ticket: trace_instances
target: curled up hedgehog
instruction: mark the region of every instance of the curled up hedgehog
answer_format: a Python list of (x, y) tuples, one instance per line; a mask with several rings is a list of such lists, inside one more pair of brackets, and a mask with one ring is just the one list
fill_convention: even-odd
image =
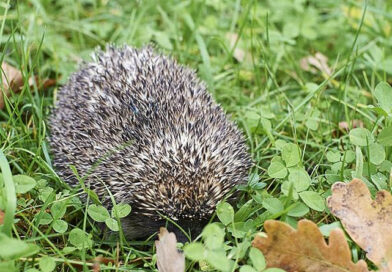
[[(225, 115), (206, 90), (205, 84), (198, 79), (194, 71), (178, 64), (174, 60), (156, 53), (150, 47), (135, 49), (125, 46), (121, 48), (108, 47), (105, 52), (96, 52), (94, 62), (84, 64), (82, 68), (71, 76), (67, 84), (60, 89), (57, 104), (49, 119), (51, 134), (49, 141), (53, 155), (54, 166), (62, 179), (74, 186), (80, 185), (69, 166), (74, 164), (80, 176), (86, 176), (85, 184), (97, 193), (107, 207), (113, 205), (108, 189), (117, 203), (126, 203), (131, 205), (132, 213), (121, 221), (125, 236), (129, 239), (144, 237), (152, 234), (165, 224), (165, 216), (170, 218), (185, 230), (197, 233), (210, 218), (216, 206), (234, 186), (246, 182), (251, 160), (243, 137), (237, 127)], [(172, 226), (172, 230), (179, 235), (179, 231)]]

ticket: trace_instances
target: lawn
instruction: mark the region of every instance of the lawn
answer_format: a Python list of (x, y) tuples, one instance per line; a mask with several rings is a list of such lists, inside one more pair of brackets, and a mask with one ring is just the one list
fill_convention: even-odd
[[(0, 44), (1, 60), (21, 71), (23, 79), (19, 92), (13, 92), (0, 111), (0, 221), (0, 271), (156, 271), (156, 235), (140, 242), (102, 235), (100, 221), (108, 219), (106, 224), (114, 230), (118, 228), (116, 217), (92, 200), (88, 206), (80, 201), (80, 191), (70, 187), (61, 180), (53, 167), (47, 138), (50, 133), (46, 122), (61, 87), (82, 62), (91, 60), (91, 52), (108, 44), (129, 45), (139, 48), (150, 44), (157, 50), (196, 70), (199, 77), (207, 84), (209, 92), (237, 124), (245, 136), (254, 163), (246, 186), (239, 186), (240, 196), (236, 205), (222, 204), (203, 233), (185, 250), (187, 271), (264, 271), (263, 264), (251, 248), (252, 239), (262, 230), (265, 220), (276, 219), (296, 228), (299, 220), (305, 218), (314, 221), (327, 239), (332, 228), (342, 228), (339, 219), (332, 214), (326, 204), (333, 184), (338, 181), (348, 182), (355, 178), (363, 179), (373, 196), (379, 190), (392, 191), (392, 91), (387, 83), (392, 83), (392, 5), (391, 1), (273, 0), (266, 1), (244, 0), (149, 1), (107, 0), (39, 0), (23, 1), (3, 0), (0, 4)], [(346, 235), (354, 262), (365, 257), (366, 253)], [(122, 207), (121, 213), (128, 214), (128, 207)]]

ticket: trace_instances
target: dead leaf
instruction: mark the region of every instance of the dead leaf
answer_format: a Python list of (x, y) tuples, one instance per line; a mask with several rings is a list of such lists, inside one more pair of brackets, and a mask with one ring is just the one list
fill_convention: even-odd
[[(12, 92), (16, 93), (20, 92), (24, 84), (22, 73), (16, 68), (5, 62), (3, 62), (1, 66), (2, 72), (1, 70), (2, 83), (0, 87), (0, 109), (4, 108), (4, 102), (3, 91), (8, 98)], [(38, 87), (45, 89), (52, 86), (57, 85), (57, 81), (54, 79), (49, 79), (41, 80), (37, 77), (31, 77), (28, 81), (29, 86), (33, 86), (35, 80)]]
[(356, 272), (368, 272), (367, 264), (362, 260), (355, 264), (351, 259), (351, 253), (342, 230), (338, 229), (333, 230), (330, 234), (328, 246), (316, 224), (308, 220), (302, 220), (298, 222), (298, 231), (287, 224), (276, 220), (266, 220), (264, 227), (267, 233), (267, 237), (256, 236), (252, 245), (262, 251), (267, 261), (268, 267), (277, 267), (285, 270), (289, 272), (299, 271), (304, 272), (320, 272), (318, 271), (329, 272), (347, 271)]
[(336, 183), (332, 186), (332, 195), (327, 199), (328, 206), (332, 213), (340, 219), (345, 229), (350, 236), (361, 248), (367, 252), (367, 258), (373, 262), (383, 271), (392, 271), (392, 197), (389, 192), (382, 190), (377, 193), (375, 200), (372, 199), (369, 189), (364, 182), (358, 179), (354, 179), (349, 183), (344, 183), (340, 182)]
[(92, 269), (93, 272), (100, 272), (101, 271), (100, 268), (100, 263), (98, 262), (94, 262)]
[(9, 96), (11, 91), (17, 92), (19, 91), (21, 86), (23, 86), (23, 79), (22, 74), (19, 70), (12, 66), (4, 62), (3, 62), (1, 66), (2, 70), (2, 84), (0, 94), (0, 108), (1, 110), (4, 106), (4, 102), (3, 91), (7, 97), (8, 96)]
[[(363, 121), (356, 119), (355, 119), (351, 121), (351, 124), (352, 128), (359, 128), (357, 127), (363, 128), (364, 126), (364, 125)], [(349, 123), (345, 122), (347, 121), (341, 121), (343, 122), (339, 122), (339, 128), (343, 130), (346, 130), (348, 132), (350, 129)]]
[(0, 225), (2, 225), (4, 221), (4, 217), (5, 213), (1, 210), (0, 211)]
[(107, 265), (111, 263), (112, 264), (116, 266), (119, 266), (120, 263), (117, 258), (117, 260), (110, 258), (99, 256), (92, 260), (93, 264), (92, 266), (93, 272), (97, 272), (101, 271), (100, 266), (102, 264), (103, 264)]
[(185, 271), (185, 259), (184, 254), (178, 252), (176, 245), (177, 241), (176, 237), (174, 233), (169, 233), (166, 228), (160, 228), (159, 241), (156, 241), (155, 243), (157, 255), (157, 261), (158, 271), (163, 272), (180, 272)]
[[(311, 73), (316, 73), (317, 71), (318, 70), (324, 73), (328, 76), (332, 76), (332, 70), (328, 65), (328, 59), (326, 56), (319, 52), (318, 52), (313, 56), (309, 56), (305, 57), (300, 60), (300, 66), (303, 70), (313, 72)], [(313, 68), (315, 67), (316, 69)]]
[(111, 258), (101, 256), (97, 256), (96, 258), (90, 259), (86, 262), (84, 262), (81, 260), (74, 260), (80, 263), (71, 263), (70, 265), (75, 268), (79, 271), (83, 271), (84, 264), (85, 265), (92, 268), (92, 272), (97, 272), (101, 271), (101, 264), (108, 265), (110, 264), (113, 268), (113, 266), (118, 267), (121, 265), (121, 262), (117, 259), (118, 260)]
[(231, 49), (235, 46), (237, 47), (234, 49), (233, 56), (238, 62), (243, 62), (245, 58), (245, 52), (243, 49), (239, 48), (238, 43), (236, 44), (236, 42), (238, 38), (238, 34), (236, 33), (227, 33), (226, 36), (230, 44), (230, 47)]

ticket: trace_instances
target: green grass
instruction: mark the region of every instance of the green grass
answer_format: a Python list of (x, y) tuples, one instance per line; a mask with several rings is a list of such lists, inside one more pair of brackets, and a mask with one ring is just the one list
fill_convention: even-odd
[[(0, 210), (7, 212), (0, 235), (0, 271), (52, 271), (55, 260), (56, 271), (90, 271), (97, 255), (121, 261), (121, 265), (101, 264), (101, 271), (155, 271), (154, 236), (145, 241), (116, 241), (101, 237), (99, 227), (87, 213), (87, 207), (80, 202), (77, 192), (62, 182), (53, 169), (46, 139), (49, 133), (45, 121), (56, 99), (58, 89), (95, 48), (110, 43), (131, 45), (137, 47), (153, 43), (157, 49), (176, 58), (179, 62), (196, 69), (214, 97), (238, 124), (246, 136), (254, 163), (248, 185), (237, 189), (243, 191), (239, 203), (234, 206), (235, 216), (229, 206), (224, 205), (218, 217), (224, 223), (228, 215), (227, 225), (211, 223), (205, 233), (203, 248), (209, 249), (207, 236), (212, 233), (218, 237), (219, 254), (210, 261), (187, 261), (187, 271), (212, 271), (214, 267), (233, 272), (235, 262), (239, 266), (250, 264), (248, 252), (255, 233), (262, 230), (263, 222), (268, 219), (277, 219), (295, 226), (300, 218), (309, 218), (325, 229), (331, 224), (339, 226), (324, 204), (334, 181), (347, 181), (355, 177), (365, 179), (372, 192), (382, 189), (392, 190), (390, 178), (392, 151), (390, 146), (377, 139), (381, 129), (392, 126), (392, 118), (368, 106), (382, 104), (372, 93), (380, 81), (392, 82), (392, 5), (387, 1), (302, 1), (280, 0), (264, 1), (236, 0), (177, 1), (36, 0), (32, 1), (4, 1), (0, 3), (0, 43), (1, 59), (22, 70), (25, 83), (20, 93), (11, 96), (0, 114), (0, 164), (2, 176), (0, 180)], [(312, 66), (310, 72), (300, 61), (319, 52), (326, 56), (332, 74)], [(338, 124), (345, 121), (350, 131), (354, 120), (368, 130), (376, 140), (363, 145), (360, 141), (367, 132), (359, 129), (351, 135)], [(49, 78), (56, 80), (57, 85), (47, 88), (29, 84), (27, 79), (34, 75), (42, 81)], [(351, 245), (355, 261), (366, 256), (355, 245)], [(29, 189), (14, 188), (12, 176)], [(4, 247), (14, 248), (15, 252), (4, 253)], [(7, 238), (12, 233), (13, 241)]]

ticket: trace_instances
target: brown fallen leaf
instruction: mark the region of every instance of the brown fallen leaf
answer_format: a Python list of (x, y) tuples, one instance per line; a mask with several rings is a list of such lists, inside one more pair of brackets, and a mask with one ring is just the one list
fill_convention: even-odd
[[(351, 124), (352, 128), (359, 128), (357, 127), (363, 128), (364, 126), (364, 125), (363, 121), (356, 119), (355, 119), (351, 121)], [(339, 122), (339, 129), (345, 130), (345, 131), (349, 132), (350, 128), (350, 124), (345, 121), (341, 121), (343, 122)]]
[(313, 56), (309, 56), (305, 57), (300, 60), (300, 66), (303, 70), (313, 72), (311, 73), (316, 73), (317, 71), (318, 70), (327, 75), (327, 76), (331, 76), (332, 74), (332, 70), (328, 65), (328, 59), (326, 56), (319, 52), (318, 52)]
[(100, 256), (98, 256), (92, 260), (93, 264), (92, 269), (93, 272), (97, 272), (101, 271), (100, 266), (102, 264), (108, 265), (110, 263), (116, 265), (117, 267), (120, 263), (119, 261), (114, 259)]
[(94, 262), (92, 269), (92, 272), (100, 272), (101, 270), (100, 271), (100, 266), (99, 262)]
[(23, 79), (22, 74), (19, 70), (12, 66), (4, 62), (3, 62), (1, 66), (1, 70), (2, 82), (0, 93), (0, 108), (1, 110), (4, 106), (4, 102), (3, 91), (7, 97), (10, 95), (11, 91), (18, 92), (21, 86), (23, 86)]
[(392, 197), (389, 192), (382, 190), (377, 193), (375, 200), (372, 200), (370, 192), (365, 183), (358, 179), (354, 179), (348, 183), (337, 182), (332, 186), (332, 195), (327, 199), (328, 206), (332, 213), (340, 219), (345, 229), (350, 236), (361, 248), (367, 252), (367, 258), (373, 262), (379, 267), (381, 271), (392, 271)]
[(184, 254), (178, 252), (176, 245), (177, 241), (176, 237), (174, 233), (169, 233), (166, 228), (160, 228), (159, 241), (156, 241), (155, 243), (157, 255), (157, 264), (159, 272), (181, 272), (185, 271), (185, 259)]
[(287, 224), (276, 220), (267, 220), (264, 225), (268, 237), (256, 236), (252, 245), (262, 251), (267, 261), (268, 267), (277, 267), (289, 272), (299, 271), (304, 272), (337, 272), (341, 271), (362, 272), (368, 272), (367, 264), (362, 260), (355, 264), (351, 259), (351, 253), (342, 230), (338, 229), (331, 231), (328, 246), (316, 224), (311, 221), (305, 219), (298, 222), (298, 231)]
[[(2, 83), (0, 86), (0, 109), (4, 108), (4, 101), (3, 92), (8, 98), (12, 92), (16, 93), (20, 92), (24, 84), (22, 73), (16, 68), (5, 62), (3, 62), (1, 66), (1, 71)], [(35, 80), (38, 87), (45, 89), (52, 86), (56, 85), (57, 81), (54, 79), (46, 79), (41, 81), (38, 77), (31, 77), (28, 81), (29, 86), (33, 86)]]
[[(239, 62), (243, 62), (247, 54), (246, 54), (244, 50), (240, 48), (238, 44), (237, 45), (233, 52), (233, 57)], [(230, 44), (230, 48), (233, 48), (236, 44), (238, 38), (238, 34), (236, 33), (228, 33), (227, 32), (226, 37)]]
[(82, 264), (82, 260), (76, 259), (78, 260), (74, 260), (81, 263), (71, 263), (70, 265), (78, 271), (83, 271), (84, 264), (85, 265), (92, 268), (92, 272), (97, 272), (101, 271), (101, 264), (107, 265), (111, 264), (113, 266), (119, 267), (122, 263), (117, 259), (118, 260), (111, 258), (100, 256), (98, 256), (93, 259), (90, 259), (86, 261)]
[(0, 225), (2, 225), (4, 221), (4, 217), (5, 213), (1, 210), (0, 211)]

